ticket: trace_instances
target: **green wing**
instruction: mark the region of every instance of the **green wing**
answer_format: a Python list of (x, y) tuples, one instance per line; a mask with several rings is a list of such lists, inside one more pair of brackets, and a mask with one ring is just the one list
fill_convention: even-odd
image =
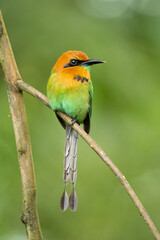
[(91, 118), (92, 112), (92, 106), (93, 92), (93, 86), (91, 81), (90, 83), (90, 88), (89, 93), (90, 97), (89, 108), (89, 118)]
[(84, 130), (87, 131), (85, 132), (89, 134), (90, 130), (90, 121), (92, 113), (92, 106), (93, 92), (93, 86), (91, 81), (90, 81), (89, 96), (90, 94), (89, 105), (89, 110), (86, 117), (84, 121)]

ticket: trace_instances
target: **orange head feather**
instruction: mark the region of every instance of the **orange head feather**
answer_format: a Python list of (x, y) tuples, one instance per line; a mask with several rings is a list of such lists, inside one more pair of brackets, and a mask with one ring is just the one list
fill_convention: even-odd
[(73, 60), (74, 60), (80, 63), (85, 61), (89, 60), (88, 56), (83, 52), (79, 51), (68, 51), (64, 53), (58, 58), (58, 59), (56, 63), (53, 68), (54, 71), (57, 72), (61, 71), (65, 68), (68, 68), (66, 67), (65, 67), (68, 63), (68, 67), (74, 67), (79, 66), (76, 64), (72, 66), (69, 66), (70, 61)]
[(67, 69), (67, 71), (70, 70), (78, 70), (80, 66), (81, 67), (86, 67), (91, 65), (100, 63), (104, 63), (106, 61), (103, 61), (95, 59), (89, 59), (87, 55), (83, 52), (79, 51), (68, 51), (64, 53), (58, 58), (58, 59), (56, 63), (53, 68), (53, 71), (56, 72), (60, 72)]

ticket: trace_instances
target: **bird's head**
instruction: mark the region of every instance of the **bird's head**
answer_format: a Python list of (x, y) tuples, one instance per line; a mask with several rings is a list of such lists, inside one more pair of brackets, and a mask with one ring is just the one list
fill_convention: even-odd
[(79, 51), (68, 51), (64, 53), (58, 58), (58, 59), (56, 63), (53, 68), (53, 71), (57, 72), (66, 71), (74, 71), (74, 72), (80, 68), (87, 68), (88, 70), (88, 67), (94, 64), (102, 63), (106, 62), (96, 59), (89, 59), (87, 55), (83, 52)]

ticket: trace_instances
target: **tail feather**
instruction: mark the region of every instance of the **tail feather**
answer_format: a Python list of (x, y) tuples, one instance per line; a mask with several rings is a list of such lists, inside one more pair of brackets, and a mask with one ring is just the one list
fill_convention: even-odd
[(66, 191), (66, 189), (65, 189), (62, 195), (60, 203), (61, 210), (64, 211), (68, 208), (69, 203), (69, 199), (68, 195)]
[(78, 133), (73, 129), (72, 128), (71, 139), (72, 139), (71, 146), (70, 157), (71, 155), (70, 168), (70, 180), (72, 184), (75, 184), (77, 175), (77, 151), (78, 137)]
[[(64, 168), (63, 179), (65, 184), (65, 186), (69, 179), (71, 181), (73, 189), (69, 199), (70, 210), (75, 211), (77, 207), (77, 196), (74, 188), (76, 180), (77, 174), (77, 150), (78, 138), (78, 134), (70, 125), (66, 125), (66, 138), (64, 156), (64, 160), (63, 165), (64, 163)], [(66, 188), (61, 198), (61, 208), (64, 212), (67, 209), (68, 203)], [(67, 204), (65, 202), (66, 200)]]
[(77, 199), (77, 197), (74, 187), (73, 188), (71, 194), (69, 198), (69, 206), (71, 210), (72, 211), (76, 211), (78, 202)]
[(63, 165), (64, 163), (64, 168), (63, 179), (65, 183), (68, 182), (68, 181), (70, 177), (70, 159), (71, 143), (71, 130), (72, 130), (71, 126), (67, 125), (66, 126), (66, 138), (65, 147), (64, 156), (64, 160)]

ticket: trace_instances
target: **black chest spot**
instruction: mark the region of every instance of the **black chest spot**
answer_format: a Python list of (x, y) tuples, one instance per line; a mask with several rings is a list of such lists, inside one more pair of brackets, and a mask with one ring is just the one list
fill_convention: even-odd
[(75, 75), (73, 79), (79, 81), (81, 81), (81, 83), (86, 82), (88, 82), (88, 79), (85, 77), (83, 77), (79, 75)]

